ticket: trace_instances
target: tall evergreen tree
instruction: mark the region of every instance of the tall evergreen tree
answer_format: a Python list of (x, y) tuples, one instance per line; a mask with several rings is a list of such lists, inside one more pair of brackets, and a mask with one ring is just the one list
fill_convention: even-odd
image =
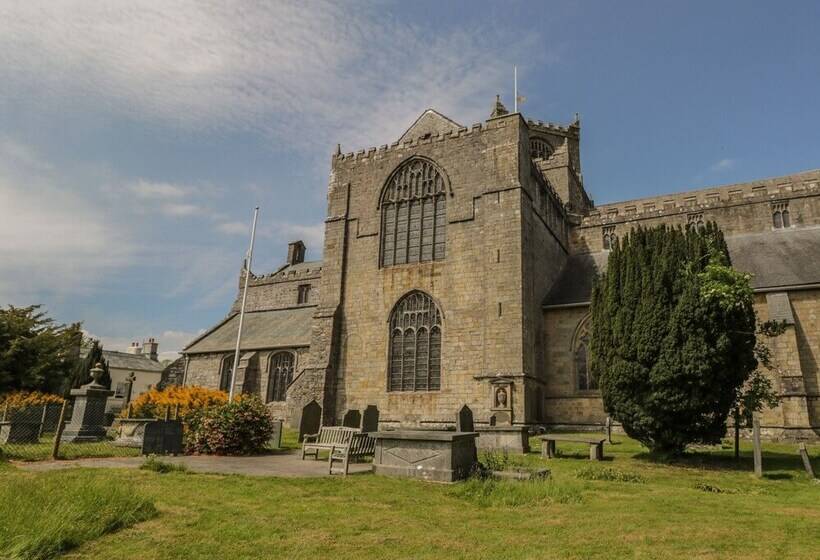
[(634, 230), (612, 249), (606, 271), (594, 284), (592, 299), (592, 334), (590, 346), (590, 367), (599, 384), (606, 410), (623, 425), (626, 432), (658, 453), (680, 453), (689, 443), (715, 443), (725, 434), (727, 417), (736, 399), (736, 393), (756, 368), (753, 299), (748, 277), (732, 269), (723, 235), (713, 222), (701, 230), (686, 230), (664, 226)]
[(9, 306), (0, 310), (0, 393), (15, 390), (35, 390), (56, 393), (60, 392), (77, 361), (81, 337), (80, 323), (65, 326), (57, 324), (41, 310), (39, 304), (26, 307)]

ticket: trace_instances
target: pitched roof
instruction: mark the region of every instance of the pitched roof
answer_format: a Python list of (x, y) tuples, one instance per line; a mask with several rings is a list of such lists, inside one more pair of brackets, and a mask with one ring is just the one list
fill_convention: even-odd
[[(316, 307), (301, 307), (299, 308), (250, 312), (245, 312), (242, 335), (242, 350), (256, 350), (283, 347), (310, 346), (312, 319)], [(235, 313), (195, 340), (183, 350), (184, 354), (234, 351), (238, 329), (239, 315)]]
[(433, 109), (426, 109), (416, 120), (399, 139), (400, 142), (417, 138), (424, 136), (428, 134), (435, 135), (444, 132), (458, 131), (462, 126), (459, 124)]
[[(767, 290), (781, 287), (784, 291), (799, 286), (820, 283), (820, 228), (806, 228), (802, 229), (743, 234), (725, 238), (733, 265), (736, 269), (752, 275), (751, 285), (754, 290)], [(544, 302), (545, 307), (589, 303), (593, 278), (607, 267), (608, 252), (602, 252), (571, 255)]]
[(132, 354), (125, 352), (107, 350), (103, 350), (103, 356), (108, 364), (109, 368), (123, 369), (154, 372), (161, 373), (164, 368), (162, 364), (149, 358), (148, 355), (140, 354)]

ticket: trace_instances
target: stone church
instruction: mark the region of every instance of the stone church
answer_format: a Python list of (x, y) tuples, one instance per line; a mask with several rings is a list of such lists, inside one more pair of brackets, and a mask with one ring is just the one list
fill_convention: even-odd
[[(347, 415), (376, 406), (381, 427), (452, 427), (458, 410), (466, 404), (473, 412), (477, 429), (543, 426), (600, 429), (606, 418), (596, 381), (588, 371), (589, 301), (593, 277), (605, 268), (610, 247), (633, 227), (665, 223), (693, 228), (713, 219), (723, 229), (735, 267), (752, 275), (758, 317), (786, 320), (787, 332), (771, 342), (776, 370), (770, 373), (782, 397), (781, 405), (762, 416), (763, 433), (775, 438), (817, 438), (820, 433), (820, 171), (596, 206), (585, 191), (581, 162), (579, 119), (566, 126), (527, 119), (496, 102), (489, 119), (466, 128), (432, 109), (424, 112), (396, 143), (345, 154), (338, 150), (332, 155), (322, 261), (306, 262), (303, 242), (290, 243), (285, 264), (269, 274), (250, 273), (240, 361), (234, 380), (236, 391), (259, 394), (274, 414), (297, 427), (306, 403), (320, 411), (323, 424), (340, 424)], [(192, 342), (185, 350), (185, 384), (228, 389), (238, 322), (239, 296), (225, 319)]]

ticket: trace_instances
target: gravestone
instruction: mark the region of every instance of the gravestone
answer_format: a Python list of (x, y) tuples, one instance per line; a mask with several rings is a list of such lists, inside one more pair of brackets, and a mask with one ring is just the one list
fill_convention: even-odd
[(272, 421), (273, 429), (269, 442), (270, 447), (277, 449), (281, 448), (281, 444), (283, 425), (283, 421), (276, 419)]
[(141, 454), (145, 455), (154, 454), (163, 455), (170, 454), (177, 455), (182, 454), (182, 422), (177, 420), (164, 420), (147, 423), (144, 430)]
[(815, 475), (811, 461), (805, 443), (801, 442), (798, 449), (800, 455), (806, 472), (810, 478), (814, 479)]
[(605, 423), (605, 427), (607, 439), (607, 443), (612, 444), (612, 420), (611, 416), (607, 416)]
[(362, 420), (362, 432), (366, 433), (378, 431), (379, 419), (380, 414), (376, 405), (368, 405), (364, 412)]
[(346, 427), (357, 428), (357, 429), (361, 428), (362, 417), (360, 411), (355, 409), (351, 409), (346, 412), (343, 419), (343, 426)]
[(86, 442), (93, 442), (103, 440), (106, 435), (105, 418), (106, 400), (115, 393), (99, 383), (99, 380), (104, 373), (99, 362), (91, 371), (92, 381), (78, 389), (71, 390), (70, 394), (74, 397), (73, 410), (70, 423), (64, 429), (60, 439), (61, 443)]
[(301, 414), (299, 425), (299, 435), (298, 442), (303, 442), (305, 434), (306, 435), (318, 434), (321, 424), (322, 407), (314, 400), (303, 407)]
[(474, 425), (473, 414), (470, 408), (465, 404), (458, 412), (456, 420), (456, 431), (461, 432), (474, 432)]
[(40, 429), (44, 410), (43, 406), (21, 406), (23, 407), (13, 409), (10, 413), (6, 409), (3, 414), (3, 422), (0, 422), (0, 443), (12, 444), (13, 443), (36, 443), (39, 441)]

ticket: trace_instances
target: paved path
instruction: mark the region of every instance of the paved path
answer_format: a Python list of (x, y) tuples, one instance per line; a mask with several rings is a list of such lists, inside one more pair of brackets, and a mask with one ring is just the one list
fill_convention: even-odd
[[(201, 473), (234, 474), (253, 476), (296, 477), (315, 477), (328, 476), (328, 465), (326, 460), (316, 461), (312, 459), (301, 460), (299, 451), (249, 457), (203, 456), (171, 456), (159, 458), (165, 462), (185, 465), (189, 471)], [(15, 464), (20, 468), (33, 471), (45, 471), (79, 467), (90, 468), (138, 468), (145, 462), (145, 457), (115, 457), (111, 458), (95, 458), (68, 460), (33, 462), (20, 462)], [(349, 467), (349, 474), (361, 474), (371, 472), (371, 465), (367, 463), (357, 464), (352, 462)]]

